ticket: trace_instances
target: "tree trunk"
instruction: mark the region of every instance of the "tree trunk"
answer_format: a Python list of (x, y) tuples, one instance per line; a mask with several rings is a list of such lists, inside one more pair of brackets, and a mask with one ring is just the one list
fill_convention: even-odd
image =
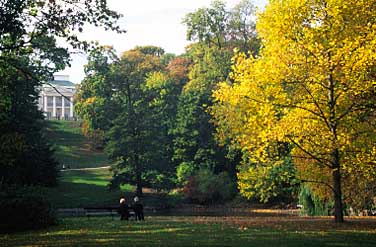
[[(143, 195), (142, 190), (142, 185), (141, 166), (139, 156), (139, 152), (138, 143), (136, 142), (133, 147), (135, 152), (134, 157), (134, 163), (135, 161), (134, 167), (136, 175), (136, 195), (140, 197)], [(139, 136), (136, 129), (137, 129), (135, 125), (135, 114), (132, 101), (132, 94), (129, 82), (127, 79), (127, 88), (128, 108), (128, 114), (131, 118), (130, 120), (131, 124), (131, 128), (133, 133), (133, 139), (135, 140)]]
[(340, 169), (339, 154), (338, 149), (335, 149), (333, 153), (333, 161), (334, 159), (333, 166), (333, 179), (334, 199), (334, 211), (335, 221), (336, 223), (340, 223), (344, 222), (343, 213), (342, 195), (341, 186), (341, 176)]
[[(332, 144), (333, 146), (332, 155), (331, 153), (332, 158), (333, 182), (334, 204), (334, 214), (336, 223), (340, 223), (344, 222), (343, 213), (341, 182), (340, 159), (338, 145), (337, 147), (338, 141), (337, 129), (338, 125), (338, 120), (336, 112), (336, 106), (337, 108), (335, 93), (335, 86), (336, 84), (333, 78), (332, 74), (333, 70), (332, 70), (328, 77), (328, 83), (329, 81), (328, 87), (329, 91), (328, 92), (328, 104), (330, 112), (329, 121), (329, 125), (333, 140)], [(327, 56), (331, 57), (330, 51)]]
[(136, 174), (136, 195), (140, 197), (143, 195), (142, 189), (142, 185), (141, 174), (139, 173), (140, 174)]
[(136, 180), (136, 195), (140, 197), (143, 195), (142, 189), (142, 185), (141, 168), (139, 159), (138, 155), (135, 155), (135, 164)]

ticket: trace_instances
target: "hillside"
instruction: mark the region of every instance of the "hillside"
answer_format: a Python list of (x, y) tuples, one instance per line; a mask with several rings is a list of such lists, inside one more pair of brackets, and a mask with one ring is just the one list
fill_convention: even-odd
[(80, 122), (76, 121), (61, 121), (48, 121), (47, 135), (50, 142), (55, 150), (55, 155), (62, 168), (63, 164), (67, 168), (75, 169), (76, 168), (89, 168), (106, 166), (108, 165), (108, 161), (105, 154), (103, 152), (90, 150), (89, 141), (86, 137), (82, 135), (80, 128)]
[[(125, 195), (128, 199), (134, 197), (134, 187), (129, 185), (122, 185), (120, 190), (110, 191), (108, 187), (112, 174), (109, 168), (104, 167), (109, 165), (106, 155), (102, 152), (90, 150), (89, 140), (81, 134), (80, 126), (80, 122), (66, 121), (48, 121), (48, 137), (54, 148), (56, 157), (60, 163), (61, 169), (63, 164), (67, 169), (61, 171), (58, 186), (53, 188), (45, 188), (43, 192), (55, 208), (72, 208), (88, 206), (100, 206), (117, 205), (119, 198)], [(158, 195), (151, 191), (152, 190), (144, 189), (145, 195), (143, 202), (149, 206), (156, 206), (162, 204), (166, 204), (165, 199), (172, 204), (176, 199), (172, 197), (166, 199), (165, 195)], [(91, 168), (99, 168), (97, 169), (89, 169)]]

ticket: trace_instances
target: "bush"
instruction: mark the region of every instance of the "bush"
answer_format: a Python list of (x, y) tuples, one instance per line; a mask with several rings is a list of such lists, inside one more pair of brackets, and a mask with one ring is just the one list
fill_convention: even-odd
[(144, 173), (142, 178), (145, 186), (152, 188), (160, 192), (164, 190), (170, 190), (174, 188), (175, 186), (174, 180), (170, 178), (173, 176), (169, 176), (166, 174), (162, 174), (161, 172), (157, 171), (148, 171)]
[(177, 181), (180, 185), (184, 185), (188, 183), (189, 179), (189, 178), (193, 176), (196, 170), (196, 168), (193, 162), (182, 162), (177, 168)]
[(99, 129), (97, 129), (90, 131), (87, 135), (87, 136), (89, 139), (89, 141), (90, 149), (94, 151), (99, 150), (103, 150), (105, 141), (105, 136), (104, 131)]
[(202, 204), (207, 204), (219, 202), (223, 202), (232, 199), (236, 194), (236, 184), (225, 171), (219, 174), (215, 174), (211, 171), (207, 169), (200, 169), (194, 176), (190, 177), (188, 182), (185, 186), (183, 191), (187, 198), (188, 198), (195, 202)]
[(326, 216), (331, 215), (331, 212), (333, 207), (333, 203), (324, 202), (314, 195), (311, 190), (307, 187), (302, 185), (301, 190), (299, 196), (299, 201), (302, 206), (302, 213), (303, 215), (314, 216)]
[(56, 224), (56, 217), (49, 203), (39, 195), (35, 193), (21, 195), (17, 193), (12, 195), (4, 193), (0, 195), (0, 232), (11, 232), (42, 228), (45, 227)]

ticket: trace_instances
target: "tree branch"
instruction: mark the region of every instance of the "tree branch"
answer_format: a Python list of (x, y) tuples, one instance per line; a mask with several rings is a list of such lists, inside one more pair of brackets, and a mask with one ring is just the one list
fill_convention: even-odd
[[(321, 158), (318, 157), (309, 152), (303, 148), (303, 147), (290, 137), (287, 137), (288, 139), (302, 151), (313, 159), (320, 163), (321, 164), (326, 166), (331, 169), (332, 169), (332, 166), (327, 164), (328, 163), (326, 163), (327, 161), (329, 164), (332, 163), (328, 160)], [(322, 161), (326, 161), (325, 163)]]
[[(28, 71), (23, 68), (15, 63), (11, 63), (12, 67), (13, 66), (20, 71), (31, 78), (35, 81), (39, 82), (41, 81), (40, 79), (36, 77)], [(63, 97), (71, 103), (73, 102), (67, 97), (60, 92), (55, 86), (48, 82), (46, 82), (44, 83), (52, 87), (59, 95)]]
[(323, 184), (330, 188), (334, 193), (334, 189), (333, 186), (332, 186), (329, 184), (323, 181), (310, 180), (297, 178), (298, 180), (304, 183), (314, 183)]

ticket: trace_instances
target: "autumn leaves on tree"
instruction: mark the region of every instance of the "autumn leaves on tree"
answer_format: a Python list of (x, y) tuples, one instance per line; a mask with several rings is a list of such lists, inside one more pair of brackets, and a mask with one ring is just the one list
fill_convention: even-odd
[(375, 110), (376, 94), (375, 90), (376, 46), (376, 1), (303, 1), (292, 0), (288, 1), (270, 1), (265, 12), (260, 15), (257, 22), (257, 31), (263, 45), (260, 56), (253, 58), (241, 53), (235, 56), (232, 77), (234, 84), (222, 83), (220, 89), (214, 93), (217, 102), (211, 110), (218, 128), (218, 135), (222, 140), (229, 139), (246, 154), (238, 174), (240, 192), (248, 197), (254, 196), (254, 190), (249, 185), (266, 176), (273, 167), (284, 165), (283, 158), (287, 156), (280, 151), (287, 145), (297, 171), (297, 176), (302, 182), (306, 182), (314, 193), (324, 200), (332, 200), (334, 204), (334, 213), (336, 222), (343, 222), (343, 201), (354, 207), (363, 207), (370, 202), (375, 194), (376, 176), (375, 157), (376, 145)]

